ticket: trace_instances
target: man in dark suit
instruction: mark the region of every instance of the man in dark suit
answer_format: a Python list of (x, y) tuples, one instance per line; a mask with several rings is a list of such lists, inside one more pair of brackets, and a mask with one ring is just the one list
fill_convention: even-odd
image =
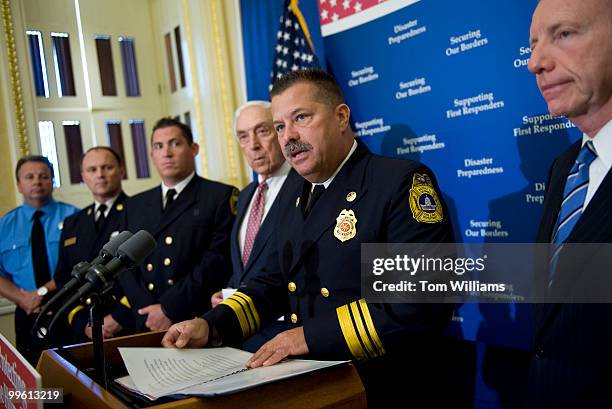
[[(436, 369), (434, 347), (451, 315), (451, 309), (444, 305), (422, 304), (371, 304), (361, 296), (361, 244), (371, 242), (453, 242), (453, 236), (447, 213), (432, 172), (421, 163), (375, 156), (355, 140), (349, 125), (350, 111), (335, 80), (328, 74), (318, 70), (302, 70), (287, 74), (275, 83), (271, 92), (274, 124), (287, 161), (304, 179), (290, 186), (279, 199), (292, 205), (283, 208), (275, 226), (276, 248), (265, 268), (265, 274), (259, 275), (217, 307), (203, 316), (171, 327), (162, 342), (166, 347), (203, 346), (210, 342), (232, 344), (255, 333), (288, 305), (292, 328), (281, 333), (262, 346), (248, 362), (249, 366), (271, 365), (289, 356), (308, 355), (312, 358), (357, 360), (370, 405), (381, 404), (388, 394), (408, 389), (413, 402), (426, 390)], [(435, 400), (435, 394), (425, 398)]]
[[(552, 303), (535, 305), (535, 330), (534, 353), (530, 374), (528, 402), (532, 408), (596, 408), (612, 406), (612, 328), (609, 322), (612, 315), (612, 304), (586, 304), (590, 302), (609, 302), (612, 298), (612, 259), (609, 246), (600, 243), (612, 243), (612, 174), (610, 170), (612, 162), (612, 3), (608, 0), (586, 0), (578, 2), (565, 0), (541, 0), (534, 13), (531, 28), (531, 56), (528, 69), (536, 74), (537, 83), (552, 115), (568, 117), (583, 133), (583, 137), (553, 163), (548, 180), (543, 215), (537, 238), (539, 243), (551, 243), (550, 254), (543, 258), (536, 273), (538, 289)], [(571, 243), (593, 243), (582, 247)]]
[[(231, 252), (233, 272), (227, 288), (214, 294), (211, 300), (213, 308), (222, 302), (224, 298), (233, 293), (236, 289), (246, 287), (248, 281), (264, 268), (269, 253), (275, 248), (271, 239), (277, 216), (285, 204), (276, 199), (299, 177), (285, 160), (272, 123), (271, 103), (266, 101), (250, 101), (238, 108), (235, 115), (234, 130), (244, 156), (252, 170), (257, 174), (257, 179), (239, 193), (237, 217), (231, 233)], [(243, 343), (241, 348), (254, 352), (266, 341), (288, 327), (284, 321), (278, 321), (270, 325)]]
[(210, 300), (213, 293), (226, 284), (231, 273), (229, 239), (234, 217), (237, 191), (234, 187), (202, 178), (195, 174), (195, 160), (199, 147), (194, 141), (189, 127), (173, 119), (163, 118), (153, 127), (151, 157), (162, 179), (161, 185), (132, 197), (128, 202), (128, 229), (133, 232), (143, 229), (149, 231), (157, 241), (156, 249), (133, 274), (122, 275), (121, 282), (134, 312), (136, 312), (136, 327), (140, 330), (163, 330), (168, 328), (171, 324), (203, 313), (210, 308)]
[[(257, 176), (257, 180), (250, 183), (239, 194), (236, 220), (233, 226), (231, 237), (231, 253), (233, 272), (226, 291), (246, 286), (246, 282), (264, 265), (267, 253), (271, 245), (269, 239), (278, 210), (280, 206), (276, 198), (284, 187), (291, 168), (284, 158), (273, 125), (269, 101), (250, 101), (238, 108), (235, 115), (234, 129), (239, 145), (248, 164)], [(223, 301), (222, 291), (213, 294), (211, 301), (214, 307)]]
[[(83, 180), (93, 196), (93, 203), (65, 220), (60, 242), (59, 258), (55, 274), (58, 289), (70, 280), (72, 268), (81, 261), (90, 261), (96, 257), (104, 244), (117, 234), (126, 228), (125, 214), (127, 197), (122, 190), (122, 180), (126, 174), (122, 160), (118, 153), (109, 147), (100, 146), (89, 149), (83, 156), (81, 162), (81, 172)], [(119, 284), (115, 284), (115, 297), (122, 303), (104, 317), (103, 336), (108, 338), (130, 332), (132, 326), (127, 299), (123, 297)], [(87, 309), (80, 304), (68, 314), (68, 320), (76, 335), (76, 341), (91, 340), (92, 331), (88, 321)]]

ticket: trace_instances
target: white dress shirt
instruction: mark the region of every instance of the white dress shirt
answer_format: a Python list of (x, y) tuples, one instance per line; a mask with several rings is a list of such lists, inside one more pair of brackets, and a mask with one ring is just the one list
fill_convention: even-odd
[[(264, 197), (265, 204), (264, 211), (261, 221), (262, 225), (266, 217), (284, 183), (291, 168), (289, 164), (285, 161), (278, 170), (265, 180), (268, 186), (268, 188)], [(250, 203), (241, 222), (239, 233), (239, 244), (240, 254), (242, 255), (245, 241), (249, 215), (250, 215), (256, 194), (256, 190), (250, 199)], [(258, 181), (260, 184), (263, 180), (262, 175), (258, 175)]]
[(162, 182), (161, 186), (162, 190), (162, 203), (164, 209), (166, 205), (166, 195), (167, 191), (171, 189), (175, 189), (176, 193), (173, 200), (176, 200), (180, 194), (193, 178), (195, 175), (195, 171), (188, 176), (180, 182), (175, 185), (176, 186), (170, 187), (167, 186)]
[(110, 211), (113, 205), (117, 198), (118, 198), (119, 194), (114, 197), (110, 199), (103, 203), (94, 200), (94, 218), (97, 222), (98, 217), (99, 219), (98, 210), (100, 205), (104, 204), (107, 206), (105, 211), (104, 212), (104, 217), (107, 218)]
[[(603, 180), (610, 170), (612, 166), (612, 120), (610, 120), (595, 136), (592, 140), (597, 153), (597, 157), (591, 164), (589, 168), (589, 182), (585, 199), (584, 206), (585, 209), (590, 201), (592, 199)], [(582, 144), (583, 145), (590, 139), (587, 135), (583, 133)]]

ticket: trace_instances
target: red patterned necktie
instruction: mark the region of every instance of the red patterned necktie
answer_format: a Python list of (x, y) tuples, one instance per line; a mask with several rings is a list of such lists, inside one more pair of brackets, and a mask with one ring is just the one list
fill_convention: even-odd
[(254, 242), (260, 227), (264, 212), (265, 206), (265, 194), (268, 188), (266, 181), (264, 180), (259, 185), (255, 194), (255, 199), (252, 206), (248, 221), (246, 234), (242, 257), (243, 266), (246, 266), (253, 247)]

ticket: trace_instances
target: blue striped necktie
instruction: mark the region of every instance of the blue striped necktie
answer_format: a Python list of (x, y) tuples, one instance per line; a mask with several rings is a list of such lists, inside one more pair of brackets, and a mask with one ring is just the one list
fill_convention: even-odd
[(589, 182), (589, 170), (590, 164), (597, 158), (597, 153), (593, 145), (592, 141), (589, 140), (581, 149), (575, 162), (567, 177), (563, 198), (560, 209), (552, 240), (554, 250), (550, 262), (550, 278), (549, 287), (554, 277), (558, 256), (565, 242), (582, 214), (583, 210)]

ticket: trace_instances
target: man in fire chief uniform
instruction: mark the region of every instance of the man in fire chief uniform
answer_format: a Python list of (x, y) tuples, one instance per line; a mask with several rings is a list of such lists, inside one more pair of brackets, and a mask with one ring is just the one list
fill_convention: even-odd
[[(122, 191), (122, 180), (125, 175), (125, 169), (120, 155), (110, 147), (98, 146), (89, 149), (81, 158), (81, 173), (83, 180), (93, 196), (93, 203), (65, 220), (60, 243), (59, 257), (55, 275), (59, 289), (70, 280), (73, 267), (80, 262), (93, 260), (105, 244), (113, 237), (126, 228), (125, 211), (126, 194)], [(130, 333), (133, 325), (128, 301), (123, 296), (119, 284), (115, 284), (115, 295), (120, 303), (104, 317), (103, 334), (105, 338)], [(92, 338), (92, 331), (88, 321), (89, 317), (88, 310), (82, 305), (78, 305), (68, 313), (68, 321), (75, 333), (77, 342), (88, 341)]]
[(247, 363), (250, 367), (273, 365), (288, 356), (308, 355), (313, 358), (334, 359), (354, 359), (365, 386), (370, 407), (381, 404), (390, 393), (405, 393), (407, 402), (430, 401), (440, 394), (422, 395), (432, 389), (439, 370), (436, 366), (436, 346), (451, 315), (451, 309), (444, 305), (422, 304), (374, 304), (361, 297), (360, 267), (362, 243), (375, 242), (403, 243), (452, 242), (453, 236), (447, 213), (432, 172), (421, 163), (375, 156), (354, 139), (349, 123), (350, 112), (334, 79), (321, 70), (302, 70), (287, 74), (275, 83), (271, 92), (274, 124), (287, 160), (304, 179), (285, 192), (280, 201), (294, 204), (283, 208), (276, 226), (276, 253), (270, 256), (265, 273), (255, 278), (213, 310), (198, 318), (171, 326), (162, 343), (168, 347), (203, 346), (209, 344), (233, 344), (256, 332), (276, 316), (277, 309), (289, 300), (289, 318), (295, 327), (281, 333), (262, 346)]
[(225, 285), (231, 273), (231, 264), (229, 252), (229, 238), (234, 218), (237, 191), (234, 187), (204, 179), (195, 174), (195, 160), (199, 147), (194, 141), (189, 127), (173, 119), (163, 117), (153, 127), (151, 157), (162, 179), (161, 185), (130, 198), (127, 205), (128, 229), (133, 232), (143, 229), (149, 231), (157, 240), (157, 247), (134, 274), (123, 276), (121, 281), (136, 318), (136, 327), (140, 330), (163, 330), (168, 328), (171, 324), (201, 314), (210, 308), (210, 299), (215, 290)]

